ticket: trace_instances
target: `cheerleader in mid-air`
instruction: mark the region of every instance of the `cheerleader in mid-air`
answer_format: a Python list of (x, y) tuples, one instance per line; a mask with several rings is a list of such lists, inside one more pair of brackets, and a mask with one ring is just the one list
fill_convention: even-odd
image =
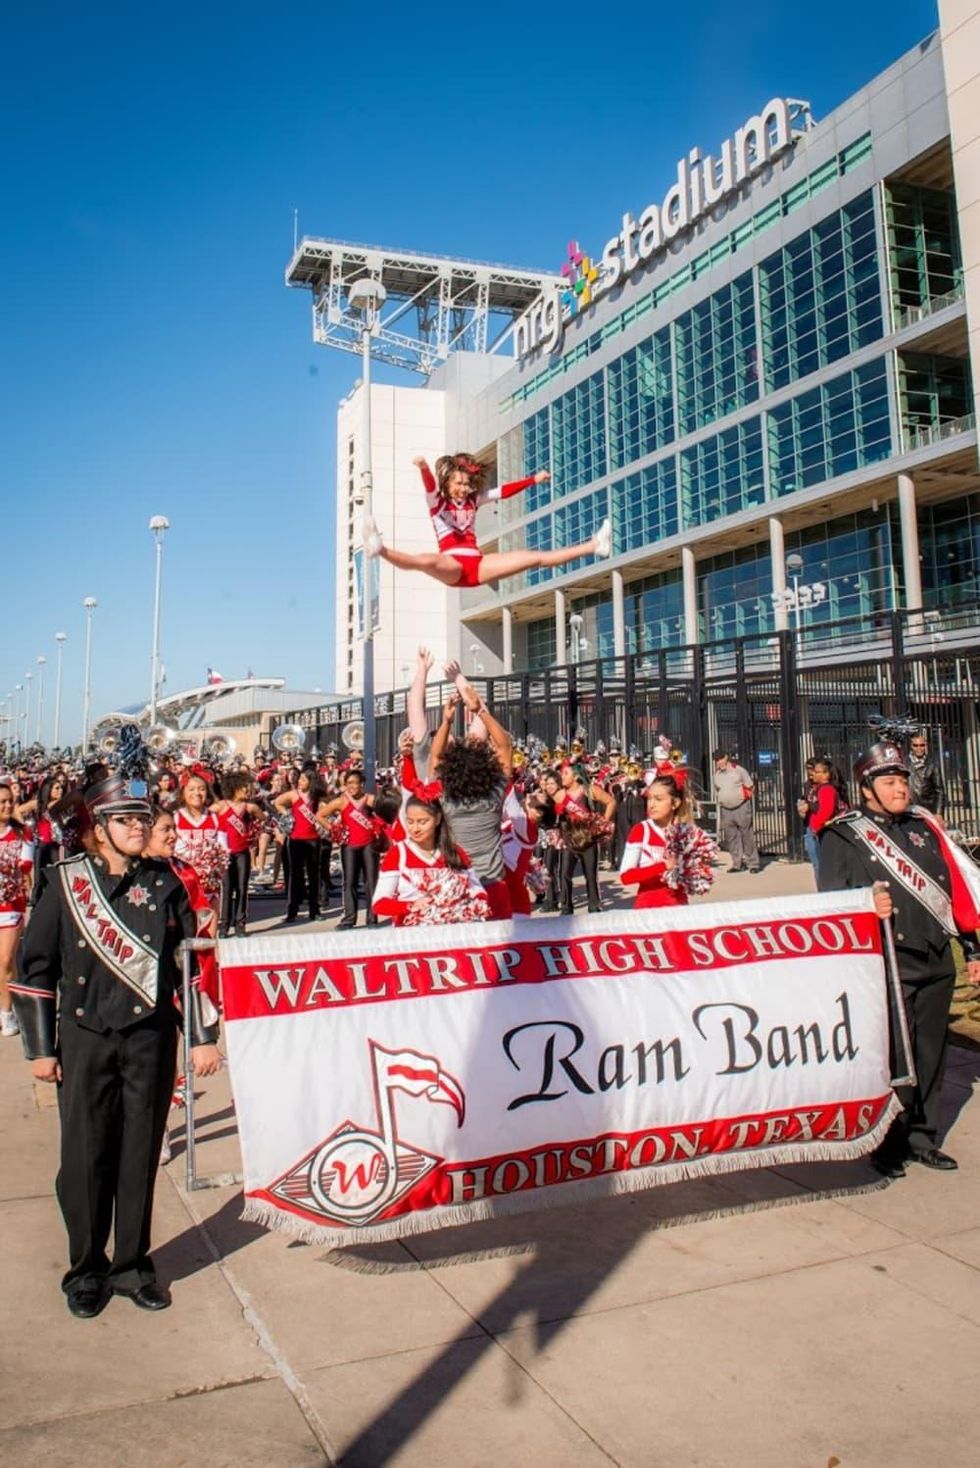
[(363, 531), (364, 550), (368, 557), (380, 556), (398, 569), (419, 570), (448, 586), (472, 588), (489, 584), (529, 569), (559, 566), (588, 555), (608, 557), (611, 550), (610, 522), (606, 519), (588, 541), (560, 550), (522, 550), (482, 553), (475, 536), (475, 516), (482, 505), (512, 497), (533, 484), (545, 483), (550, 477), (546, 470), (497, 488), (484, 488), (485, 466), (465, 452), (438, 458), (434, 474), (423, 457), (413, 461), (420, 470), (439, 548), (436, 553), (408, 553), (386, 546), (373, 518), (365, 515)]

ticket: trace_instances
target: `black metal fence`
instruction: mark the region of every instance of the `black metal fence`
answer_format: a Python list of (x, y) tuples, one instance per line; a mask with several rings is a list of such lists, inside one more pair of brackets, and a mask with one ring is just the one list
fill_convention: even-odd
[[(803, 787), (803, 763), (810, 754), (827, 752), (848, 775), (855, 756), (869, 741), (871, 716), (910, 717), (926, 729), (944, 775), (947, 823), (980, 843), (980, 607), (949, 613), (903, 611), (805, 629), (664, 650), (652, 655), (607, 658), (543, 670), (472, 679), (490, 709), (520, 742), (534, 735), (552, 750), (558, 741), (580, 737), (588, 748), (614, 740), (647, 753), (663, 731), (685, 752), (696, 786), (709, 791), (712, 749), (734, 750), (756, 780), (755, 825), (761, 849), (771, 855), (801, 858), (801, 826), (794, 807)], [(318, 750), (341, 744), (345, 724), (362, 718), (361, 700), (355, 699), (287, 716), (312, 732)], [(394, 765), (398, 736), (406, 724), (406, 689), (375, 697), (376, 747), (380, 766)], [(432, 682), (425, 693), (430, 725), (436, 728), (449, 686)]]

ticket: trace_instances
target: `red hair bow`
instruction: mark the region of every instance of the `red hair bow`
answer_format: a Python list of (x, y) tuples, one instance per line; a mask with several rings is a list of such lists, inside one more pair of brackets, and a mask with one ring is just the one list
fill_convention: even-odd
[(416, 781), (412, 788), (412, 796), (428, 805), (440, 799), (443, 787), (440, 781), (428, 782)]

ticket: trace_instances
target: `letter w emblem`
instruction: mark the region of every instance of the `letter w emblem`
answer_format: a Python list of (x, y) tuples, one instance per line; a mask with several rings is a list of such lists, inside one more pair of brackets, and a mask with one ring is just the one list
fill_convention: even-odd
[(346, 1196), (354, 1186), (364, 1193), (377, 1180), (385, 1163), (380, 1153), (375, 1153), (368, 1162), (363, 1161), (356, 1163), (349, 1171), (345, 1163), (338, 1158), (331, 1163), (331, 1170), (335, 1173), (337, 1181), (337, 1192), (342, 1196)]

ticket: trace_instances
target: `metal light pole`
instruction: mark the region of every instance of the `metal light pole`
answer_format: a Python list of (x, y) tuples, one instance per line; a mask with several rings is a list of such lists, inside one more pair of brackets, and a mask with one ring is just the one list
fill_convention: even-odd
[(88, 744), (91, 698), (91, 655), (93, 611), (98, 605), (97, 599), (93, 597), (87, 597), (82, 601), (87, 617), (83, 705), (82, 751), (84, 757)]
[(26, 689), (26, 705), (24, 715), (24, 743), (29, 745), (30, 739), (31, 719), (31, 697), (33, 674), (29, 671), (24, 674)]
[(792, 608), (794, 617), (795, 641), (797, 652), (800, 647), (801, 612), (799, 590), (799, 580), (804, 564), (802, 556), (796, 553), (792, 553), (786, 557), (785, 565), (787, 573), (792, 580), (793, 588)]
[(62, 695), (62, 681), (63, 647), (67, 637), (66, 633), (59, 631), (54, 635), (57, 645), (56, 690), (53, 747), (60, 750), (61, 699)]
[(149, 723), (152, 727), (156, 722), (156, 708), (159, 685), (159, 634), (161, 599), (163, 542), (165, 534), (171, 524), (164, 515), (154, 515), (149, 522), (149, 529), (154, 533), (156, 545), (156, 562), (152, 649), (151, 662), (151, 689), (149, 705)]
[(20, 753), (21, 745), (20, 720), (21, 714), (21, 694), (23, 691), (23, 685), (18, 683), (15, 687), (15, 692), (16, 698), (15, 703), (14, 726), (14, 741), (16, 742), (18, 755)]
[(37, 655), (36, 662), (39, 668), (38, 679), (38, 703), (36, 721), (36, 743), (43, 746), (44, 686), (44, 678), (47, 659), (45, 655)]
[[(380, 310), (387, 293), (379, 280), (366, 276), (351, 283), (348, 293), (349, 308), (362, 313), (362, 388), (364, 399), (362, 430), (363, 441), (361, 484), (363, 518), (373, 517), (373, 503), (371, 391), (371, 369), (370, 346)], [(374, 655), (371, 588), (372, 579), (370, 558), (363, 552), (362, 617), (363, 624), (362, 683), (364, 736), (363, 759), (366, 790), (373, 792), (375, 787), (376, 741), (374, 698)]]
[(574, 664), (578, 664), (581, 654), (581, 633), (584, 621), (580, 613), (573, 613), (569, 619), (569, 626), (571, 633), (571, 659)]

